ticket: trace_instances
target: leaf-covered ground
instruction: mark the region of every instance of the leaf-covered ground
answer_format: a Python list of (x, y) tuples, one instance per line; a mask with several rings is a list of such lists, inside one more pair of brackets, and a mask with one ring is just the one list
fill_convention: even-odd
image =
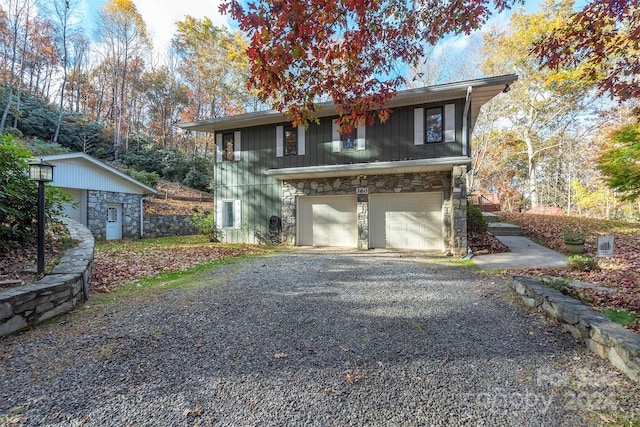
[[(0, 290), (7, 288), (25, 285), (35, 283), (39, 278), (36, 273), (37, 269), (37, 243), (34, 237), (33, 241), (23, 245), (9, 248), (0, 252)], [(72, 239), (64, 226), (59, 223), (48, 224), (45, 234), (45, 271), (50, 272), (56, 265), (58, 260), (63, 256), (66, 249), (76, 245), (76, 242)]]
[[(504, 221), (522, 226), (523, 234), (544, 245), (560, 252), (566, 253), (562, 237), (564, 230), (576, 230), (588, 236), (585, 245), (585, 254), (596, 257), (597, 251), (597, 236), (614, 236), (614, 257), (597, 258), (600, 270), (587, 272), (568, 269), (530, 269), (517, 271), (517, 273), (536, 276), (547, 275), (582, 281), (614, 289), (610, 292), (588, 289), (579, 291), (588, 303), (598, 310), (609, 307), (640, 313), (640, 224), (624, 222), (563, 216), (558, 216), (512, 213), (501, 212), (500, 215)], [(632, 329), (638, 330), (638, 320)]]
[(184, 236), (184, 237), (130, 241), (106, 242), (97, 243), (95, 251), (93, 275), (91, 283), (91, 290), (97, 292), (108, 292), (117, 287), (142, 278), (150, 278), (160, 273), (189, 270), (199, 265), (234, 257), (250, 254), (265, 253), (266, 247), (243, 245), (226, 245), (209, 243), (204, 236)]

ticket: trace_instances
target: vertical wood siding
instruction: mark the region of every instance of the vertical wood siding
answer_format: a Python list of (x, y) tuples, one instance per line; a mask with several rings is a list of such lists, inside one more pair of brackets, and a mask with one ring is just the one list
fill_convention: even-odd
[[(266, 233), (271, 215), (282, 216), (282, 181), (264, 175), (264, 171), (272, 169), (401, 160), (450, 157), (462, 155), (462, 116), (464, 105), (464, 99), (436, 104), (420, 105), (396, 109), (385, 124), (377, 122), (372, 126), (366, 126), (366, 146), (364, 150), (342, 150), (336, 153), (332, 152), (333, 131), (331, 117), (321, 119), (319, 124), (311, 124), (305, 133), (305, 155), (285, 156), (277, 157), (277, 127), (285, 125), (285, 122), (235, 130), (241, 132), (241, 151), (239, 161), (220, 161), (215, 164), (215, 200), (242, 200), (242, 216), (241, 221), (244, 226), (242, 230), (224, 229), (225, 241), (257, 243), (254, 232)], [(443, 106), (447, 104), (455, 104), (455, 142), (414, 145), (414, 108)]]

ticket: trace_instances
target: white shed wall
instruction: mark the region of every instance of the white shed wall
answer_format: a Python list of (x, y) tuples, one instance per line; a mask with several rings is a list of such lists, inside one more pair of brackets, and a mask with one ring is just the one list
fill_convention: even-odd
[(67, 160), (59, 160), (52, 162), (56, 166), (54, 169), (54, 181), (50, 184), (52, 185), (64, 188), (71, 188), (134, 194), (143, 194), (142, 189), (138, 187), (118, 176), (105, 170), (100, 170), (93, 165), (81, 159), (69, 159)]

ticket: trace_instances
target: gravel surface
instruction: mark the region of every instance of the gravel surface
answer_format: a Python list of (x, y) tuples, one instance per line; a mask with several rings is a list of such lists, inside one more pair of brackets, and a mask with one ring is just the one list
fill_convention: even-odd
[(622, 419), (638, 421), (640, 389), (549, 321), (521, 306), (507, 291), (504, 279), (426, 259), (424, 254), (377, 251), (298, 250), (274, 256), (243, 261), (213, 270), (198, 286), (143, 293), (102, 306), (91, 300), (73, 313), (19, 334), (0, 338), (0, 424), (36, 426), (308, 426), (449, 426), (453, 425), (528, 426), (595, 425)]

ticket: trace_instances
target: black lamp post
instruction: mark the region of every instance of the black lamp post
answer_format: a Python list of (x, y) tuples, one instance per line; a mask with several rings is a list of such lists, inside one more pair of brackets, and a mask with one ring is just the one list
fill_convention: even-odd
[(38, 182), (38, 227), (37, 242), (38, 246), (37, 259), (37, 271), (39, 275), (43, 275), (45, 272), (44, 239), (45, 217), (45, 187), (43, 183), (53, 181), (53, 171), (54, 165), (48, 163), (41, 159), (39, 160), (41, 161), (29, 163), (29, 180)]

